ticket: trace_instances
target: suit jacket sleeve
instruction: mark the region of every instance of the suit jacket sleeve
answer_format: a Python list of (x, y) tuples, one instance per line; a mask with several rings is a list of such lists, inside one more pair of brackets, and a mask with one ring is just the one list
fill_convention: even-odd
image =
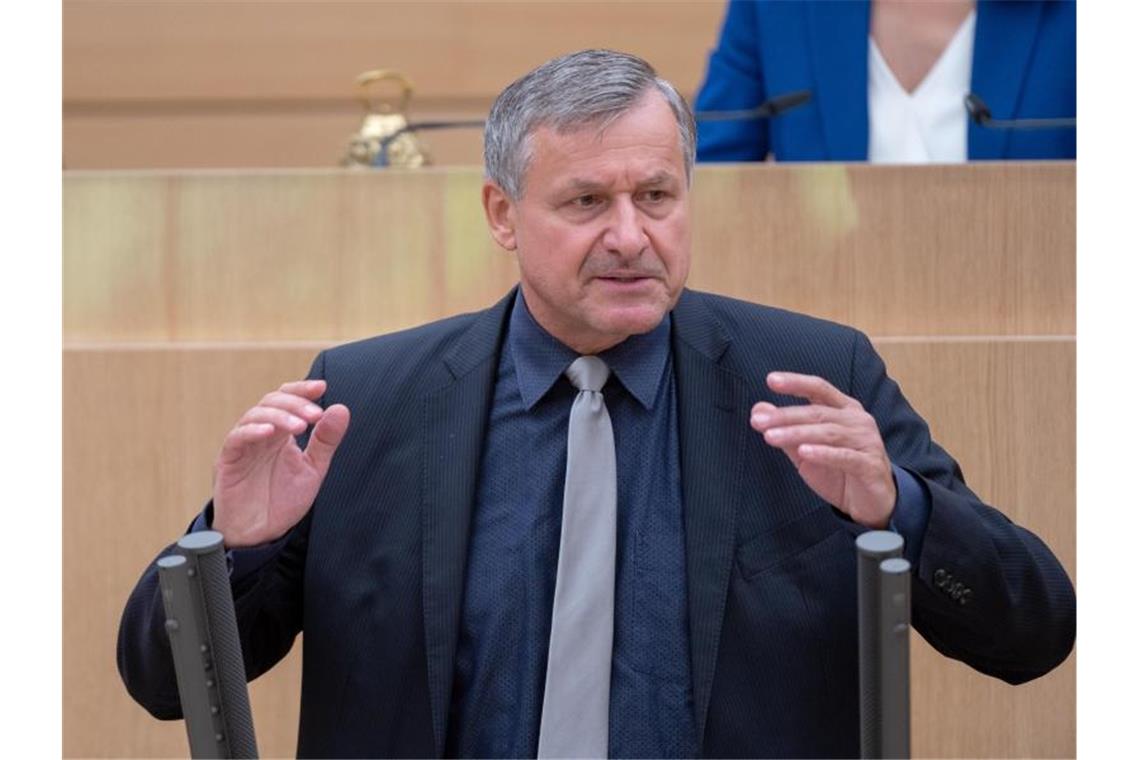
[(1055, 556), (1039, 538), (984, 503), (966, 485), (957, 462), (931, 439), (927, 425), (910, 406), (864, 335), (857, 336), (852, 369), (852, 392), (878, 421), (891, 461), (915, 475), (929, 496), (931, 509), (912, 585), (912, 622), (925, 639), (945, 655), (963, 661), (982, 672), (1014, 684), (1040, 676), (1063, 661), (1071, 650), (1075, 636), (1075, 595), (1070, 580)]
[[(279, 542), (277, 554), (249, 572), (230, 576), (247, 680), (252, 680), (268, 670), (288, 653), (302, 625), (302, 589), (310, 519), (308, 515)], [(117, 647), (117, 663), (120, 674), (131, 696), (154, 716), (161, 719), (181, 719), (182, 713), (169, 641), (164, 627), (165, 617), (156, 563), (152, 562), (146, 569), (129, 598), (121, 619)], [(323, 378), (323, 353), (314, 362), (309, 379)], [(173, 543), (157, 556), (167, 556), (175, 551)], [(207, 521), (212, 510), (211, 504), (206, 507)], [(299, 441), (302, 447), (306, 444), (307, 434)]]

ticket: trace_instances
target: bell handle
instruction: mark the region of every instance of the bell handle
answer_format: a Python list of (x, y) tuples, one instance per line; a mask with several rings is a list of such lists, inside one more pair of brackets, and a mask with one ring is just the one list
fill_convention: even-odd
[(389, 69), (376, 69), (363, 72), (357, 76), (355, 81), (361, 92), (360, 99), (368, 113), (392, 113), (392, 106), (386, 101), (375, 99), (375, 93), (369, 91), (372, 85), (382, 82), (392, 82), (399, 85), (401, 97), (398, 113), (406, 113), (413, 92), (413, 88), (409, 80), (397, 71)]

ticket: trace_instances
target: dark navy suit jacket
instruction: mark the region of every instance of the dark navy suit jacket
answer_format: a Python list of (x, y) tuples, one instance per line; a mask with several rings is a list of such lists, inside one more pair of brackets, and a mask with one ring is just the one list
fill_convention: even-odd
[[(772, 97), (804, 89), (812, 91), (812, 101), (769, 121), (700, 122), (698, 129), (698, 158), (703, 161), (759, 161), (771, 152), (778, 161), (866, 161), (868, 146), (867, 64), (871, 4), (865, 0), (799, 2), (734, 0), (728, 6), (718, 45), (710, 57), (705, 79), (695, 104), (697, 111), (751, 108)], [(970, 89), (989, 105), (994, 119), (1076, 117), (1076, 3), (1038, 0), (981, 0), (978, 4)], [(971, 122), (967, 132), (968, 159), (1073, 159), (1076, 155), (1076, 129), (1014, 131), (985, 129)]]
[[(926, 425), (905, 401), (864, 334), (830, 322), (687, 290), (674, 310), (673, 346), (680, 438), (692, 678), (697, 732), (705, 756), (858, 756), (859, 746), (854, 537), (862, 530), (809, 491), (783, 453), (767, 446), (748, 424), (750, 406), (759, 399), (788, 404), (764, 387), (765, 374), (776, 369), (818, 374), (861, 402), (877, 419), (893, 462), (915, 473), (931, 498), (929, 523), (913, 578), (913, 624), (939, 651), (1014, 684), (1041, 675), (1068, 656), (1075, 633), (1075, 595), (1065, 572), (1041, 541), (977, 499), (964, 484), (955, 462), (930, 439)], [(433, 756), (445, 748), (471, 511), (509, 297), (490, 309), (326, 351), (315, 360), (312, 375), (329, 381), (323, 404), (344, 403), (353, 411), (352, 424), (310, 513), (261, 567), (233, 581), (248, 675), (255, 678), (283, 657), (303, 628), (304, 655), (298, 754), (305, 756)], [(158, 718), (181, 715), (153, 565), (139, 582), (123, 614), (118, 651), (120, 671), (132, 695)]]

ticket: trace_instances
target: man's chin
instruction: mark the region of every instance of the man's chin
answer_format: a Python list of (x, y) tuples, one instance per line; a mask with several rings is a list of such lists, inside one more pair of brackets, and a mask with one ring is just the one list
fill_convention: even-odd
[(616, 308), (610, 309), (605, 321), (609, 334), (627, 336), (648, 333), (655, 329), (661, 322), (669, 311), (664, 305), (656, 305), (652, 307), (642, 305), (625, 308)]

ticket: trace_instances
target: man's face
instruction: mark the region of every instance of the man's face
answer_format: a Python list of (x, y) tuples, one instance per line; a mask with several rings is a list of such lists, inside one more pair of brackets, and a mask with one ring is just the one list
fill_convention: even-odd
[(525, 176), (522, 197), (513, 202), (492, 182), (484, 185), (484, 203), (493, 235), (503, 247), (517, 251), (522, 291), (533, 317), (552, 335), (581, 354), (594, 354), (657, 326), (677, 301), (688, 274), (690, 258), (689, 197), (677, 124), (669, 105), (659, 93), (651, 90), (640, 103), (601, 132), (590, 127), (563, 135), (542, 127), (531, 135), (531, 161)]

